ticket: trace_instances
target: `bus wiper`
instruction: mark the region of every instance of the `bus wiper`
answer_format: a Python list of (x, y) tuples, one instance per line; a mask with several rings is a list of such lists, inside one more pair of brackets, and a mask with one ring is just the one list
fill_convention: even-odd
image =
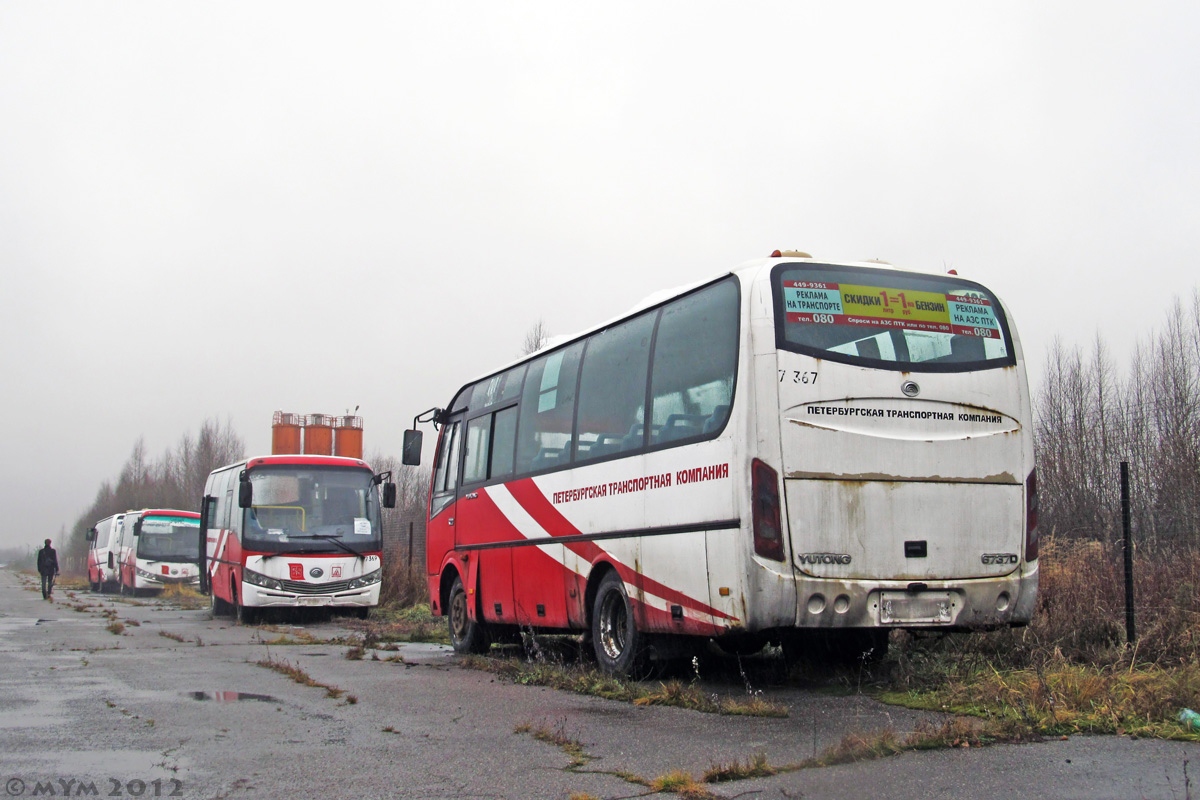
[[(313, 551), (300, 549), (292, 549), (294, 550), (289, 550), (264, 554), (261, 559), (264, 561), (274, 556), (293, 555), (301, 555), (310, 553)], [(298, 537), (289, 537), (292, 538), (300, 538)]]
[(288, 538), (293, 539), (312, 539), (328, 541), (336, 545), (340, 548), (349, 553), (354, 555), (360, 559), (365, 559), (365, 555), (346, 544), (340, 538), (327, 534), (308, 534), (310, 535), (292, 536)]

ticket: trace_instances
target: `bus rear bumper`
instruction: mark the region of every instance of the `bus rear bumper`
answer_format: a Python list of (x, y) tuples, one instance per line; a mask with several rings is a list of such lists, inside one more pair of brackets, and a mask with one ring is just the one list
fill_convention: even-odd
[(983, 630), (1027, 625), (1031, 620), (1036, 606), (1038, 567), (1036, 563), (1024, 566), (1021, 571), (1002, 577), (946, 581), (870, 581), (807, 580), (798, 583), (797, 628), (880, 628), (933, 629), (953, 631)]

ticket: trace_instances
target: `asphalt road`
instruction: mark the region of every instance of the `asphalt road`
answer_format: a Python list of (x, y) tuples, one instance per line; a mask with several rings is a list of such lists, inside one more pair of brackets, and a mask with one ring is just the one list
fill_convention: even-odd
[[(785, 719), (719, 716), (664, 707), (644, 707), (500, 681), (488, 673), (461, 668), (447, 647), (415, 644), (349, 661), (344, 643), (271, 644), (281, 636), (294, 642), (311, 635), (322, 641), (350, 633), (336, 622), (251, 628), (151, 599), (136, 601), (58, 589), (54, 603), (42, 600), (34, 581), (0, 570), (0, 797), (84, 796), (218, 798), (479, 798), (664, 797), (639, 784), (679, 770), (698, 778), (708, 768), (764, 754), (770, 764), (798, 763), (855, 732), (866, 734), (889, 727), (901, 735), (932, 716), (880, 704), (866, 697), (765, 688), (767, 698), (790, 707)], [(1034, 744), (917, 752), (882, 759), (707, 786), (718, 797), (946, 799), (1003, 798), (1200, 798), (1200, 751), (1195, 744), (1114, 737), (1077, 737)], [(294, 667), (342, 694), (300, 684), (255, 662), (266, 660)], [(530, 734), (580, 743), (582, 766), (564, 748)], [(108, 630), (113, 612), (125, 631)]]

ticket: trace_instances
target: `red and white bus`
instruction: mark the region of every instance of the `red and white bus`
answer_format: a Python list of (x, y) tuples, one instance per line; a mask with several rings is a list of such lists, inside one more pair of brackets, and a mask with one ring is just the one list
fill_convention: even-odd
[[(461, 387), (447, 408), (431, 412), (440, 429), (429, 501), (427, 564), (432, 608), (447, 616), (455, 649), (474, 652), (519, 629), (586, 632), (603, 670), (633, 672), (648, 656), (666, 658), (708, 637), (727, 649), (745, 652), (776, 641), (790, 654), (817, 641), (856, 649), (885, 647), (890, 629), (965, 630), (1025, 625), (1034, 611), (1037, 583), (1036, 489), (1029, 394), (1021, 348), (1007, 309), (988, 288), (953, 275), (925, 273), (878, 263), (825, 263), (801, 253), (776, 253), (701, 284), (653, 298), (631, 312)], [(419, 461), (420, 433), (406, 432), (404, 463)]]
[[(356, 458), (316, 455), (272, 455), (252, 458), (212, 471), (206, 484), (202, 511), (206, 542), (205, 589), (211, 593), (213, 614), (232, 613), (242, 622), (252, 623), (262, 610), (319, 607), (354, 612), (363, 617), (378, 603), (382, 570), (382, 524), (378, 486), (388, 476), (375, 474), (365, 462)], [(384, 503), (393, 507), (396, 487), (390, 481), (384, 485)]]
[(199, 514), (193, 511), (170, 509), (145, 509), (125, 513), (120, 530), (119, 587), (122, 594), (136, 594), (142, 590), (162, 589), (169, 585), (178, 584), (198, 587), (200, 580), (199, 564), (200, 558)]
[(119, 583), (119, 576), (117, 562), (120, 546), (120, 537), (124, 513), (109, 516), (96, 523), (87, 533), (86, 538), (89, 543), (87, 568), (89, 585), (92, 591), (103, 592), (110, 588), (116, 588)]

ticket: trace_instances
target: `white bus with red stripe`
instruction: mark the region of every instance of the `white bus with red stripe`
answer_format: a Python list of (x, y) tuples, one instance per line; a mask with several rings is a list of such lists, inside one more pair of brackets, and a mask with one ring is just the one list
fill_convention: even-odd
[[(263, 610), (314, 607), (353, 612), (363, 617), (378, 603), (382, 570), (382, 526), (378, 485), (385, 480), (360, 459), (318, 455), (268, 455), (249, 459), (213, 471), (207, 480), (201, 514), (206, 543), (204, 591), (210, 591), (214, 614), (233, 613), (242, 622), (252, 622)], [(395, 486), (390, 481), (384, 485), (384, 503), (394, 506)]]
[[(710, 636), (727, 649), (743, 651), (776, 641), (789, 653), (815, 642), (855, 648), (884, 648), (890, 629), (974, 630), (1027, 624), (1034, 609), (1037, 583), (1036, 495), (1029, 395), (1019, 341), (1000, 299), (977, 282), (872, 263), (834, 264), (777, 252), (704, 283), (648, 302), (633, 312), (464, 386), (447, 407), (430, 414), (440, 429), (429, 504), (427, 563), (432, 608), (448, 616), (452, 640), (459, 651), (476, 651), (523, 628), (589, 634), (602, 669), (622, 674), (635, 670), (648, 655), (666, 657)], [(406, 433), (404, 463), (419, 461), (419, 433)]]
[(144, 509), (125, 512), (119, 529), (120, 549), (118, 569), (119, 590), (123, 594), (136, 594), (145, 590), (160, 590), (172, 585), (200, 586), (200, 564), (199, 514), (193, 511), (170, 509)]

